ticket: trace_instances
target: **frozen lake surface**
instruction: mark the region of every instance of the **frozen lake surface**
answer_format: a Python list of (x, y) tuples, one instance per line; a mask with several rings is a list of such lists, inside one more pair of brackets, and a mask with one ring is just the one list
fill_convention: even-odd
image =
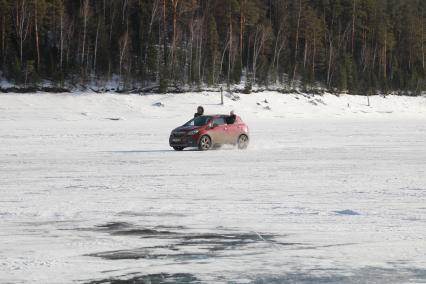
[[(133, 283), (426, 283), (426, 98), (373, 98), (369, 108), (361, 97), (338, 98), (331, 96), (312, 98), (302, 96), (265, 93), (241, 98), (238, 102), (227, 98), (225, 107), (216, 105), (217, 97), (191, 94), (174, 96), (60, 95), (0, 95), (0, 283), (107, 283), (114, 280), (128, 280)], [(170, 131), (190, 118), (198, 104), (203, 104), (209, 112), (227, 112), (234, 108), (251, 127), (251, 145), (247, 151), (239, 151), (228, 147), (210, 152), (187, 151), (175, 152), (167, 145)], [(164, 108), (152, 105), (162, 101)], [(272, 110), (264, 109), (266, 103)]]

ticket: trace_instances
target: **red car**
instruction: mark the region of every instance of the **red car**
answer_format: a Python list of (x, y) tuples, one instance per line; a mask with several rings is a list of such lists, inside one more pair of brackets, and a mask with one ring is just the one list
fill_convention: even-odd
[(224, 144), (237, 145), (239, 149), (247, 149), (249, 142), (249, 133), (248, 126), (244, 123), (240, 117), (236, 116), (234, 123), (229, 122), (229, 116), (225, 115), (204, 115), (195, 118), (186, 123), (182, 126), (177, 128), (172, 131), (169, 140), (169, 145), (177, 151), (181, 151), (188, 147), (198, 147), (199, 150), (205, 151)]

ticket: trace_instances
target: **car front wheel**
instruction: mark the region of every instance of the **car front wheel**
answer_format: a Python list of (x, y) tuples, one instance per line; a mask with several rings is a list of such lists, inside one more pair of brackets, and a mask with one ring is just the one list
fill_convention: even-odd
[(238, 139), (237, 146), (238, 144), (238, 149), (247, 149), (249, 143), (249, 139), (248, 136), (243, 134), (244, 135), (240, 135), (240, 137)]
[(210, 137), (206, 135), (205, 135), (201, 137), (199, 144), (199, 150), (204, 151), (205, 151), (209, 150), (212, 146), (212, 142)]

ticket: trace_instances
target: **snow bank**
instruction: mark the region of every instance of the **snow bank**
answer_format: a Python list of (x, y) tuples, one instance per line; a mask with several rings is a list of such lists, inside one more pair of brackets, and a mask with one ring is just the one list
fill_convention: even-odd
[[(23, 119), (59, 118), (72, 120), (101, 119), (105, 117), (141, 118), (171, 118), (180, 117), (184, 120), (192, 115), (198, 105), (204, 105), (207, 113), (227, 113), (233, 109), (247, 119), (265, 118), (280, 119), (303, 118), (307, 119), (316, 118), (332, 119), (343, 118), (426, 118), (426, 97), (386, 96), (371, 96), (368, 103), (368, 97), (346, 95), (338, 96), (327, 94), (322, 96), (303, 94), (282, 94), (275, 92), (267, 92), (248, 95), (241, 94), (229, 96), (225, 94), (225, 104), (220, 106), (220, 93), (210, 92), (203, 93), (170, 94), (162, 95), (148, 95), (144, 96), (134, 95), (101, 94), (87, 93), (61, 94), (0, 94), (1, 102), (1, 116), (5, 120), (18, 115)], [(26, 114), (22, 115), (23, 110)]]

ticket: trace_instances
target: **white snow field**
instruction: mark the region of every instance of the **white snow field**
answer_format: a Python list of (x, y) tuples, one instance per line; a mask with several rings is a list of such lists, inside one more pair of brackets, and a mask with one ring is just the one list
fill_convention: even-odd
[[(66, 94), (0, 94), (0, 283), (426, 283), (426, 97), (371, 97), (369, 107), (366, 97), (325, 95), (312, 97), (300, 94), (263, 93), (242, 96), (237, 102), (226, 96), (224, 107), (219, 104), (219, 93), (162, 95)], [(210, 113), (228, 113), (233, 108), (251, 127), (251, 144), (245, 152), (229, 148), (206, 152), (192, 151), (174, 152), (168, 145), (169, 131), (190, 119), (200, 103)]]

